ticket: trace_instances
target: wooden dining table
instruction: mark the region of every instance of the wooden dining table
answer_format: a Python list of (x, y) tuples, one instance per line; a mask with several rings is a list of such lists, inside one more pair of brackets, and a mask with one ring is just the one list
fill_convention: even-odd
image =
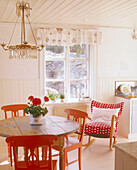
[(79, 128), (79, 123), (76, 122), (72, 120), (68, 120), (67, 118), (55, 116), (47, 116), (47, 115), (44, 117), (42, 117), (42, 124), (40, 125), (31, 125), (30, 122), (30, 116), (23, 116), (10, 118), (2, 120), (0, 120), (0, 136), (6, 137), (10, 136), (31, 135), (53, 134), (58, 136), (58, 141), (57, 145), (59, 146), (59, 169), (62, 170), (63, 170), (64, 164), (63, 157), (64, 159), (64, 153), (63, 148), (64, 150), (64, 139), (65, 135), (68, 135), (78, 130)]

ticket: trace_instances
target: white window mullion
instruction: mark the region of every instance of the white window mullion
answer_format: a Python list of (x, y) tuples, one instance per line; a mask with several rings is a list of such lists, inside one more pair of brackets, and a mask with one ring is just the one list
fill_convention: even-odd
[(64, 83), (64, 79), (46, 79), (47, 82), (54, 82), (63, 81)]
[(91, 51), (91, 45), (88, 45), (88, 79), (87, 86), (88, 92), (88, 96), (91, 97), (91, 90), (92, 92), (91, 87), (92, 89), (91, 84), (91, 80), (92, 82), (91, 75), (91, 66), (92, 68), (91, 63), (92, 54)]
[(64, 61), (66, 59), (62, 58), (53, 58), (49, 59), (46, 59), (46, 61)]
[(70, 97), (70, 73), (69, 75), (70, 71), (70, 60), (69, 62), (70, 58), (70, 50), (69, 46), (65, 46), (67, 47), (64, 49), (66, 49), (65, 58), (65, 69), (66, 67), (65, 72), (65, 91), (66, 99), (68, 100)]
[(69, 59), (72, 61), (87, 61), (89, 59), (87, 58), (80, 58), (76, 59), (74, 58)]
[(81, 81), (88, 81), (90, 79), (71, 79), (70, 82), (73, 81), (78, 81), (76, 82)]
[(40, 97), (41, 95), (42, 99), (45, 94), (45, 88), (46, 82), (45, 81), (46, 77), (45, 68), (45, 46), (40, 54), (39, 52), (39, 59), (38, 57), (39, 67), (39, 73), (40, 87)]

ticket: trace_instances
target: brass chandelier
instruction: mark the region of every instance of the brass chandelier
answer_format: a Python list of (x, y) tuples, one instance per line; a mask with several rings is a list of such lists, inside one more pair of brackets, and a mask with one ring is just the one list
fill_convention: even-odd
[[(11, 37), (8, 44), (3, 43), (1, 44), (2, 48), (6, 51), (9, 50), (9, 57), (10, 59), (15, 58), (21, 59), (30, 58), (34, 58), (36, 59), (38, 55), (38, 51), (41, 51), (43, 49), (44, 45), (42, 44), (38, 46), (37, 43), (32, 27), (29, 19), (30, 13), (31, 7), (30, 9), (30, 4), (23, 1), (21, 2), (18, 1), (16, 4), (16, 11), (17, 17)], [(17, 22), (19, 17), (21, 17), (21, 44), (17, 45), (10, 45), (15, 29)], [(33, 36), (34, 42), (35, 40), (35, 45), (29, 45), (25, 38), (25, 15), (27, 19)], [(26, 12), (26, 16), (25, 14)]]

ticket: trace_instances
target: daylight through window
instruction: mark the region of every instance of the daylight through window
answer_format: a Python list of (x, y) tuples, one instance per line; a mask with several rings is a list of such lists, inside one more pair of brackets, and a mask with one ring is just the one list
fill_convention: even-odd
[(74, 98), (72, 99), (78, 98), (78, 94), (80, 93), (84, 93), (84, 96), (89, 96), (89, 60), (88, 49), (88, 45), (83, 44), (81, 45), (77, 44), (79, 45), (74, 45), (70, 47), (58, 46), (46, 46), (45, 65), (45, 70), (46, 76), (45, 81), (46, 89), (49, 88), (56, 89), (59, 93), (63, 93), (67, 99)]

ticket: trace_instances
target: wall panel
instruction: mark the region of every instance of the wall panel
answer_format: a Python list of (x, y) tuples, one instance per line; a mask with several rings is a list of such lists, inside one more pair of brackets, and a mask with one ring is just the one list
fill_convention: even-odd
[(97, 98), (97, 100), (102, 102), (115, 103), (115, 81), (130, 80), (137, 80), (137, 78), (135, 77), (128, 77), (124, 78), (120, 77), (100, 77), (99, 79), (98, 77), (98, 82), (97, 95), (98, 93)]
[[(0, 80), (0, 108), (3, 105), (9, 104), (22, 103), (27, 103), (27, 99), (29, 95), (33, 95), (39, 97), (40, 97), (40, 90), (39, 83), (39, 79), (32, 79), (30, 80)], [(2, 117), (4, 116), (0, 116), (0, 119), (4, 118)]]

